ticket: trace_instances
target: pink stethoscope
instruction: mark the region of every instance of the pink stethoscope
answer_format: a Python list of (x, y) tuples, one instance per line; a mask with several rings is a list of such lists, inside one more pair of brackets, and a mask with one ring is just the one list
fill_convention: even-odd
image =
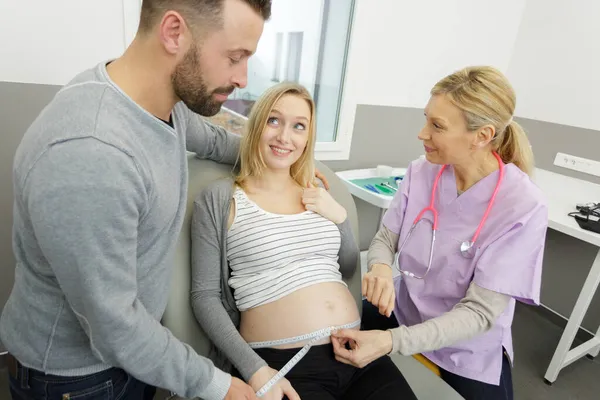
[[(434, 245), (437, 227), (438, 213), (434, 205), (435, 195), (440, 178), (447, 165), (443, 165), (437, 175), (434, 182), (431, 194), (430, 204), (419, 213), (413, 223), (407, 235), (403, 241), (396, 255), (396, 262), (400, 273), (406, 276), (420, 279), (424, 279), (431, 267), (432, 262)], [(432, 231), (432, 237), (430, 249), (428, 266), (424, 276), (419, 276), (409, 271), (404, 270), (400, 268), (399, 257), (402, 251), (417, 225), (423, 220), (423, 215), (430, 210), (433, 216)], [(470, 251), (478, 237), (486, 220), (497, 195), (499, 188), (504, 176), (504, 164), (497, 152), (493, 153), (498, 162), (499, 168), (499, 177), (492, 195), (485, 212), (471, 240), (462, 242), (460, 249), (462, 255), (466, 258), (473, 258), (474, 254)]]

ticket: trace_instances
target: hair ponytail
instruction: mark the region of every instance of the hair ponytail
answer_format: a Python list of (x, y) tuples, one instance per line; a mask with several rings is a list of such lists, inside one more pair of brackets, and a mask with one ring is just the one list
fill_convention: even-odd
[(533, 171), (533, 154), (530, 143), (523, 128), (516, 121), (511, 121), (506, 128), (504, 132), (501, 136), (501, 141), (496, 151), (499, 155), (505, 164), (512, 163), (524, 172), (530, 176)]

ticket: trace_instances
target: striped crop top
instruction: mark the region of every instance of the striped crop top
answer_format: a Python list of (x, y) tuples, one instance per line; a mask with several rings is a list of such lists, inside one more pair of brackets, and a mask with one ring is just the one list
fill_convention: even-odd
[(339, 229), (333, 222), (318, 214), (311, 211), (290, 215), (270, 213), (264, 210), (247, 197), (246, 193), (239, 187), (234, 191), (235, 216), (232, 224), (227, 233), (227, 258), (232, 272), (228, 282), (233, 291), (237, 307), (241, 312), (256, 307), (278, 300), (299, 289), (322, 282), (339, 282), (344, 284), (339, 268), (338, 257), (341, 241)]

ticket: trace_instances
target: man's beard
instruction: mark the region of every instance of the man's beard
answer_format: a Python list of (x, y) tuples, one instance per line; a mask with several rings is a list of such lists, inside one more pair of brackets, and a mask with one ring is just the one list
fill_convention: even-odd
[(220, 110), (223, 103), (214, 99), (213, 94), (230, 94), (235, 88), (234, 86), (218, 88), (210, 92), (204, 80), (199, 58), (199, 53), (195, 45), (186, 54), (181, 63), (177, 65), (171, 79), (175, 94), (192, 111), (203, 116), (212, 116), (217, 114)]

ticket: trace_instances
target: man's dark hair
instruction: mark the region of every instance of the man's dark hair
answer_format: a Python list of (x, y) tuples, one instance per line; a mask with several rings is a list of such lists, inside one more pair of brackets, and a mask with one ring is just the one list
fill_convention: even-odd
[[(167, 11), (171, 10), (176, 11), (181, 14), (188, 24), (194, 26), (197, 22), (201, 22), (203, 26), (221, 26), (223, 19), (224, 0), (143, 0), (142, 4), (139, 28), (141, 32), (149, 32), (160, 20)], [(271, 15), (271, 6), (272, 0), (238, 0), (246, 3), (267, 21)]]

